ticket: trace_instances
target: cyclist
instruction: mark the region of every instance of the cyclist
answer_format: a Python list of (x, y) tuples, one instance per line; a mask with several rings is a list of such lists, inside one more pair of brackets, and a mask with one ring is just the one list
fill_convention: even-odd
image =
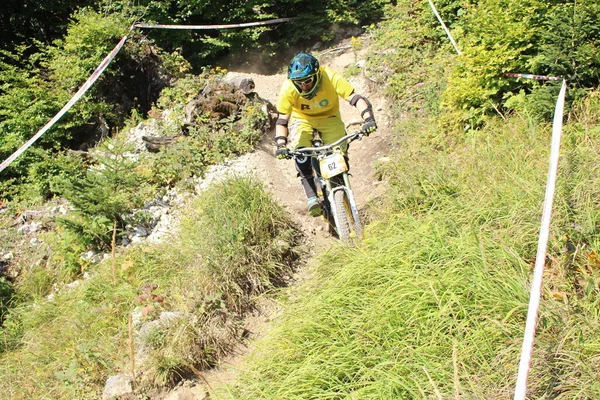
[[(352, 85), (338, 73), (325, 66), (320, 66), (319, 61), (309, 53), (301, 52), (292, 59), (288, 67), (287, 79), (281, 87), (277, 104), (278, 118), (276, 122), (275, 137), (276, 148), (275, 156), (280, 159), (287, 158), (289, 149), (295, 149), (312, 146), (313, 129), (320, 131), (323, 144), (332, 143), (346, 134), (344, 124), (341, 118), (338, 96), (345, 100), (358, 109), (364, 121), (361, 131), (367, 136), (377, 129), (372, 105), (366, 97), (356, 93)], [(310, 157), (296, 160), (296, 169), (307, 198), (308, 210), (312, 216), (318, 216), (322, 212), (313, 177)]]

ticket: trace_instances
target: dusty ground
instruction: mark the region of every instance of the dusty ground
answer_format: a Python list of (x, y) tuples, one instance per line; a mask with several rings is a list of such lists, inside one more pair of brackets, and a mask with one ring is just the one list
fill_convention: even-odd
[[(323, 251), (335, 243), (336, 239), (329, 235), (325, 221), (320, 218), (311, 218), (306, 211), (306, 201), (292, 160), (277, 160), (273, 155), (273, 131), (267, 133), (257, 149), (238, 160), (243, 166), (244, 172), (251, 174), (258, 178), (288, 212), (305, 234), (308, 242), (307, 246), (309, 255), (314, 255)], [(391, 123), (386, 100), (362, 73), (349, 79), (358, 93), (365, 95), (373, 103), (378, 124), (378, 131), (361, 141), (353, 142), (350, 149), (351, 181), (356, 200), (360, 207), (382, 193), (384, 183), (377, 180), (374, 174), (374, 166), (377, 160), (387, 155), (391, 145)], [(265, 299), (259, 312), (248, 320), (246, 326), (251, 333), (250, 341), (245, 345), (241, 345), (235, 355), (221, 362), (220, 367), (203, 374), (198, 382), (185, 382), (165, 398), (182, 400), (187, 399), (201, 399), (208, 390), (212, 399), (218, 399), (218, 393), (212, 389), (234, 381), (237, 372), (243, 363), (243, 358), (253, 347), (255, 342), (267, 333), (271, 322), (282, 311), (276, 301)], [(230, 74), (251, 77), (256, 85), (255, 91), (262, 97), (276, 105), (279, 89), (286, 77), (283, 73), (272, 75), (263, 75), (234, 69)], [(338, 50), (333, 49), (319, 57), (322, 64), (327, 65), (341, 73), (363, 55), (359, 52), (356, 58), (349, 45), (343, 43), (338, 45)], [(342, 105), (342, 116), (346, 123), (361, 120), (358, 112), (343, 100)], [(305, 269), (298, 272), (298, 280), (306, 279), (306, 270), (314, 261), (310, 256)], [(351, 132), (361, 125), (348, 128)]]

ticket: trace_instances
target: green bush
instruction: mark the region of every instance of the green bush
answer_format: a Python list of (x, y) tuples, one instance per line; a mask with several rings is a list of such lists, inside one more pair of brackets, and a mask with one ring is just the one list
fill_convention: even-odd
[[(0, 110), (0, 127), (4, 133), (0, 139), (0, 157), (6, 158), (40, 129), (65, 105), (127, 31), (130, 22), (121, 14), (102, 15), (90, 9), (83, 9), (74, 13), (65, 37), (50, 44), (39, 44), (40, 51), (30, 55), (32, 49), (24, 46), (17, 46), (11, 53), (3, 49), (0, 55)], [(14, 186), (22, 184), (38, 185), (37, 191), (43, 196), (51, 195), (48, 168), (53, 169), (48, 160), (67, 148), (84, 149), (92, 147), (103, 137), (123, 125), (132, 108), (140, 112), (147, 111), (172, 76), (180, 76), (189, 69), (189, 64), (176, 53), (164, 53), (150, 42), (144, 41), (140, 33), (130, 32), (128, 42), (102, 75), (79, 102), (34, 144), (33, 148), (18, 158), (3, 172), (3, 176)], [(8, 199), (29, 193), (33, 190), (26, 188), (10, 187), (2, 182), (3, 196)]]
[(33, 152), (41, 152), (40, 162), (32, 164), (28, 176), (31, 185), (35, 186), (39, 195), (43, 198), (48, 199), (56, 194), (56, 186), (65, 179), (80, 179), (84, 177), (85, 173), (85, 163), (81, 156), (75, 155), (68, 152), (62, 152), (52, 155), (47, 152), (42, 152), (37, 149), (32, 149)]
[[(452, 60), (452, 51), (439, 36), (440, 27), (430, 24), (431, 12), (425, 3), (414, 3), (403, 1), (387, 9), (388, 18), (370, 29), (374, 36), (374, 45), (368, 60), (365, 72), (370, 79), (384, 86), (385, 94), (395, 100), (394, 105), (398, 112), (419, 111), (437, 114), (440, 110), (440, 97), (445, 87), (446, 76), (443, 72), (450, 67)], [(390, 48), (390, 43), (396, 44)]]
[(77, 211), (76, 217), (66, 217), (59, 219), (59, 223), (71, 230), (78, 232), (81, 236), (82, 240), (92, 242), (102, 248), (110, 248), (113, 226), (116, 222), (119, 233), (125, 228), (124, 224), (123, 215), (135, 208), (141, 207), (154, 191), (150, 185), (143, 180), (137, 169), (137, 161), (132, 158), (131, 147), (117, 140), (106, 140), (95, 151), (96, 164), (88, 170), (84, 177), (73, 176), (63, 179), (57, 186), (60, 194), (70, 201)]
[(448, 81), (448, 86), (443, 95), (443, 106), (447, 112), (442, 121), (444, 125), (457, 127), (466, 124), (472, 127), (481, 126), (489, 115), (526, 107), (533, 116), (549, 120), (553, 114), (558, 87), (533, 81), (501, 77), (505, 73), (527, 73), (562, 77), (570, 80), (569, 100), (576, 100), (585, 95), (586, 89), (598, 86), (598, 61), (596, 56), (598, 45), (598, 20), (600, 13), (597, 2), (591, 1), (576, 2), (564, 1), (550, 3), (537, 0), (529, 0), (517, 3), (508, 1), (490, 1), (484, 0), (468, 6), (455, 23), (455, 31), (462, 53)]
[(176, 143), (165, 148), (155, 155), (152, 155), (146, 158), (141, 169), (151, 183), (159, 187), (172, 187), (192, 176), (202, 176), (208, 166), (214, 162), (218, 154), (216, 153), (211, 157), (210, 149), (206, 148), (204, 143), (193, 138), (187, 137), (180, 137)]
[(4, 276), (0, 276), (0, 326), (4, 320), (5, 315), (11, 304), (12, 299), (14, 291), (12, 284)]
[[(222, 296), (228, 309), (241, 311), (250, 304), (253, 297), (273, 287), (282, 278), (282, 273), (289, 269), (289, 250), (298, 243), (299, 237), (285, 214), (262, 189), (259, 184), (247, 178), (240, 177), (226, 180), (200, 196), (196, 204), (200, 214), (186, 223), (187, 236), (181, 239), (190, 247), (195, 241), (195, 248), (202, 261), (202, 267), (207, 286), (211, 294)], [(205, 234), (210, 231), (210, 235)]]

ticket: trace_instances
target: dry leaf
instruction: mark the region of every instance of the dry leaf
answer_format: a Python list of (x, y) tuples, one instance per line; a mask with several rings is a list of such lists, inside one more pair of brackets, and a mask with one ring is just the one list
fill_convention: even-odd
[(146, 316), (150, 313), (154, 311), (154, 307), (151, 305), (146, 305), (142, 310), (142, 316)]
[(134, 265), (133, 261), (126, 261), (121, 265), (121, 269), (124, 271), (128, 270), (130, 268)]

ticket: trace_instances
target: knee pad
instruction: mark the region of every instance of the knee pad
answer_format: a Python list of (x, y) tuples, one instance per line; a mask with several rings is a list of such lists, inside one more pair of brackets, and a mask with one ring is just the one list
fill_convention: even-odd
[(300, 158), (296, 158), (295, 163), (296, 169), (298, 173), (297, 177), (303, 178), (307, 178), (312, 177), (312, 169), (311, 158), (309, 157), (304, 157)]

